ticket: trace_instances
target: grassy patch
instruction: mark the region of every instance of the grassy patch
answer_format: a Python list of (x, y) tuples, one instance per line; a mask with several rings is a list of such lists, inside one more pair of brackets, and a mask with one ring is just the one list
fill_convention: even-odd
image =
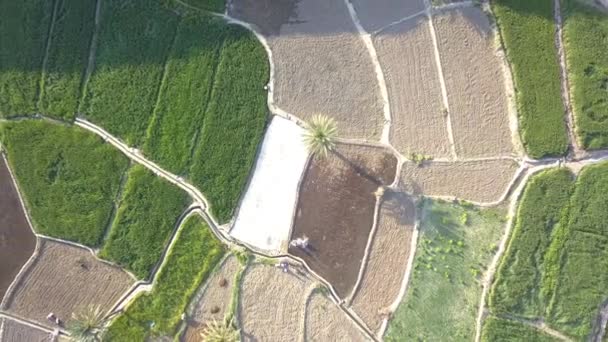
[(550, 156), (562, 155), (566, 153), (568, 140), (565, 123), (565, 114), (561, 96), (560, 73), (557, 50), (555, 46), (555, 25), (553, 19), (553, 0), (493, 0), (492, 5), (506, 50), (508, 59), (512, 67), (515, 85), (520, 124), (520, 133), (525, 147), (529, 155), (535, 158)]
[(41, 234), (73, 241), (90, 246), (98, 246), (101, 242), (105, 228), (110, 218), (116, 196), (120, 186), (120, 180), (128, 165), (128, 160), (120, 153), (94, 135), (79, 128), (55, 124), (39, 120), (8, 122), (0, 124), (2, 140), (7, 152), (10, 164), (13, 169), (31, 216), (35, 229)]
[(539, 291), (542, 280), (543, 267), (545, 256), (551, 242), (551, 237), (565, 209), (567, 209), (574, 182), (572, 174), (566, 169), (552, 169), (541, 173), (534, 176), (527, 185), (519, 207), (518, 213), (510, 242), (498, 271), (490, 297), (490, 307), (494, 313), (514, 313), (529, 318), (542, 317), (547, 303), (547, 297)]
[(386, 341), (469, 341), (474, 334), (476, 316), (481, 294), (480, 279), (495, 250), (503, 228), (506, 212), (502, 209), (479, 209), (436, 201), (426, 200), (423, 207), (424, 213), (414, 264), (411, 282), (404, 300), (399, 306), (389, 327)]
[(114, 222), (109, 235), (100, 253), (101, 257), (111, 260), (130, 270), (140, 278), (146, 278), (159, 259), (169, 239), (178, 218), (188, 204), (189, 198), (185, 192), (160, 178), (138, 164), (130, 170), (122, 199)]
[(592, 149), (608, 147), (608, 15), (586, 6), (574, 0), (562, 0), (564, 17), (564, 33), (572, 100), (575, 117), (577, 132), (584, 147)]
[(90, 41), (94, 30), (95, 0), (57, 0), (57, 9), (47, 62), (39, 105), (39, 110), (46, 115), (72, 121), (76, 112), (81, 94), (81, 81), (88, 62)]
[(216, 73), (215, 82), (198, 144), (195, 148), (192, 166), (190, 170), (190, 177), (195, 185), (204, 192), (211, 202), (211, 210), (220, 222), (225, 222), (233, 215), (253, 164), (257, 148), (262, 139), (268, 115), (266, 101), (267, 93), (263, 86), (268, 82), (269, 68), (266, 54), (263, 47), (252, 34), (245, 29), (234, 25), (228, 25), (226, 31), (226, 36)]
[(208, 11), (212, 12), (221, 13), (225, 12), (225, 0), (181, 0), (185, 3), (194, 7)]
[(45, 52), (48, 31), (52, 14), (52, 1), (44, 0), (23, 0), (19, 1), (1, 0), (0, 5), (0, 117), (5, 117), (34, 114), (37, 112), (36, 103), (38, 95), (42, 64)]
[(560, 341), (544, 333), (534, 328), (518, 322), (494, 317), (491, 316), (485, 319), (481, 339), (484, 342), (528, 342), (532, 341), (537, 342), (545, 342)]
[(96, 56), (95, 69), (86, 88), (85, 103), (80, 110), (83, 115), (102, 126), (111, 133), (123, 139), (130, 145), (139, 145), (143, 143), (143, 139), (153, 111), (166, 59), (173, 41), (178, 21), (178, 16), (161, 6), (159, 2), (152, 2), (141, 0), (104, 0), (102, 8), (102, 22)]
[(181, 320), (181, 316), (199, 285), (206, 279), (225, 253), (224, 248), (218, 240), (214, 237), (206, 223), (198, 216), (192, 216), (184, 223), (177, 240), (166, 260), (165, 264), (151, 293), (140, 296), (129, 306), (124, 314), (115, 320), (109, 329), (106, 338), (112, 341), (144, 341), (148, 336), (174, 335)]

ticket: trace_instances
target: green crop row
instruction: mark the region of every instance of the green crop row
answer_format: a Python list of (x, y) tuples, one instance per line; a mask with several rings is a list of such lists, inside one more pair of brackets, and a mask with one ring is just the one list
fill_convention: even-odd
[(224, 248), (220, 242), (214, 237), (206, 223), (198, 216), (192, 216), (184, 224), (180, 231), (175, 244), (169, 254), (151, 293), (142, 295), (133, 302), (122, 315), (115, 320), (110, 327), (105, 338), (110, 341), (145, 341), (151, 336), (161, 336), (174, 335), (181, 320), (181, 316), (198, 287), (209, 275), (221, 259), (225, 252)]
[(507, 56), (512, 68), (516, 91), (516, 95), (520, 124), (520, 134), (524, 145), (529, 155), (534, 158), (562, 155), (567, 152), (568, 140), (565, 122), (565, 113), (561, 97), (560, 73), (558, 56), (555, 44), (555, 25), (553, 19), (553, 0), (493, 0), (492, 5), (506, 50)]
[(570, 0), (562, 0), (564, 19), (564, 40), (566, 51), (573, 106), (577, 131), (583, 147), (593, 149), (608, 147), (608, 38), (608, 15), (591, 7), (587, 7), (578, 1)]
[(159, 260), (167, 244), (176, 224), (176, 220), (188, 205), (189, 198), (185, 192), (153, 174), (142, 166), (138, 165), (131, 168), (117, 214), (107, 239), (100, 253), (101, 257), (113, 261), (130, 270), (140, 278), (147, 278), (154, 266)]
[(5, 122), (0, 125), (2, 140), (12, 169), (13, 169), (36, 230), (41, 234), (73, 241), (93, 247), (101, 245), (105, 229), (109, 223), (115, 200), (120, 187), (120, 180), (128, 165), (128, 160), (120, 153), (97, 137), (79, 128), (60, 125), (40, 120)]
[(550, 342), (559, 341), (559, 340), (549, 335), (543, 333), (539, 330), (519, 322), (498, 318), (491, 316), (485, 319), (481, 340), (481, 341), (486, 342)]
[[(211, 12), (222, 13), (225, 11), (225, 0), (182, 0), (182, 2), (193, 7)], [(173, 0), (176, 1), (178, 0)]]

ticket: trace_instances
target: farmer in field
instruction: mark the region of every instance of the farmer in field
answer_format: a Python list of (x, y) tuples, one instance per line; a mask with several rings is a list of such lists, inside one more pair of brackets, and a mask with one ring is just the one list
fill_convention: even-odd
[(297, 247), (302, 249), (307, 250), (309, 246), (309, 239), (308, 237), (304, 235), (302, 238), (297, 238), (291, 241), (290, 244), (293, 247)]

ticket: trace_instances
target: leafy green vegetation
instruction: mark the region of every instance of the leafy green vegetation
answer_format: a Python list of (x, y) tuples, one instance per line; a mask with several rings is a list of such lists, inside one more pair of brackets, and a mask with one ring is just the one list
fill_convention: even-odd
[(95, 63), (96, 67), (86, 87), (85, 102), (80, 111), (85, 116), (104, 127), (111, 133), (125, 140), (127, 144), (139, 146), (143, 141), (156, 101), (165, 62), (174, 38), (179, 18), (156, 2), (152, 3), (144, 0), (104, 0), (102, 8), (102, 23), (98, 39), (98, 45)]
[(518, 322), (494, 317), (492, 316), (485, 319), (481, 338), (482, 342), (547, 342), (560, 341), (544, 333), (534, 328)]
[(185, 192), (153, 174), (142, 166), (136, 165), (129, 171), (127, 181), (117, 214), (109, 235), (100, 253), (101, 257), (113, 261), (130, 270), (140, 278), (146, 278), (160, 258), (169, 240), (178, 218), (188, 204), (189, 198)]
[(149, 336), (174, 335), (181, 320), (181, 315), (199, 286), (209, 275), (221, 259), (225, 252), (224, 248), (220, 242), (214, 237), (206, 223), (198, 216), (191, 216), (184, 224), (180, 231), (175, 244), (167, 258), (151, 293), (140, 296), (127, 308), (126, 312), (115, 320), (109, 329), (106, 338), (111, 341), (145, 341)]
[(92, 0), (56, 0), (56, 11), (47, 59), (46, 69), (43, 78), (39, 106), (39, 110), (46, 115), (68, 120), (72, 120), (76, 112), (81, 94), (81, 82), (88, 62), (90, 41), (93, 33), (96, 2)]
[(225, 0), (181, 0), (185, 3), (191, 6), (208, 11), (213, 12), (219, 13), (223, 13), (225, 9)]
[(481, 294), (480, 278), (495, 251), (504, 225), (506, 212), (503, 208), (481, 209), (471, 206), (458, 205), (437, 201), (425, 200), (423, 207), (423, 217), (410, 285), (405, 298), (395, 313), (389, 327), (386, 341), (469, 341), (474, 334), (476, 316)]
[(550, 156), (562, 155), (566, 153), (568, 141), (565, 123), (565, 113), (561, 97), (560, 72), (557, 51), (555, 44), (555, 25), (553, 19), (553, 0), (492, 0), (492, 6), (513, 72), (519, 116), (521, 137), (529, 155), (535, 158)]
[(574, 182), (572, 174), (566, 169), (552, 169), (535, 175), (526, 186), (520, 205), (510, 242), (498, 271), (496, 279), (490, 297), (490, 306), (494, 313), (514, 313), (524, 317), (531, 318), (543, 316), (548, 299), (539, 291), (542, 280), (543, 268), (546, 253), (551, 241), (551, 237), (563, 213), (567, 209)]
[(566, 49), (570, 84), (577, 131), (583, 147), (593, 149), (608, 147), (608, 15), (574, 0), (562, 0), (564, 19), (564, 41)]
[(5, 117), (34, 114), (37, 112), (36, 104), (41, 74), (41, 69), (45, 52), (48, 30), (52, 14), (52, 1), (42, 0), (24, 0), (20, 1), (6, 0), (0, 0), (0, 117)]
[(262, 140), (268, 116), (266, 101), (267, 93), (263, 86), (268, 82), (269, 68), (265, 50), (252, 33), (241, 27), (234, 25), (228, 25), (225, 32), (226, 36), (217, 70), (213, 89), (198, 144), (195, 149), (193, 162), (190, 172), (190, 177), (195, 185), (205, 193), (211, 203), (211, 210), (220, 222), (226, 222), (233, 214), (245, 185), (250, 171), (253, 165), (258, 146)]
[(77, 127), (64, 126), (40, 120), (15, 121), (0, 123), (2, 142), (8, 154), (8, 159), (15, 175), (37, 232), (50, 236), (70, 240), (90, 246), (98, 246), (101, 242), (106, 227), (109, 222), (119, 188), (121, 177), (127, 168), (128, 160), (119, 152), (96, 136)]

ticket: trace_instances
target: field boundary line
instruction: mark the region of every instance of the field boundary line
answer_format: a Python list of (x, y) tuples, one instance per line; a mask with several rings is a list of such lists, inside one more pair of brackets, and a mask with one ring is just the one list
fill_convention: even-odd
[(452, 10), (456, 9), (467, 8), (475, 6), (475, 2), (470, 0), (464, 0), (466, 1), (461, 1), (445, 4), (434, 6), (431, 5), (431, 10), (434, 12), (438, 13), (444, 11)]
[(105, 242), (109, 236), (118, 212), (122, 200), (128, 177), (128, 173), (131, 168), (132, 160), (128, 159), (129, 164), (123, 173), (122, 172), (121, 178), (119, 183), (119, 187), (116, 194), (110, 215), (106, 224), (101, 242), (102, 245)]
[(535, 321), (522, 318), (509, 314), (505, 314), (501, 315), (496, 315), (498, 318), (507, 320), (521, 323), (547, 334), (566, 342), (572, 342), (572, 340), (568, 337), (562, 333), (549, 327), (542, 319)]
[(40, 80), (39, 80), (36, 104), (37, 111), (40, 111), (40, 109), (44, 93), (45, 82), (47, 65), (48, 65), (48, 59), (50, 50), (52, 43), (52, 38), (55, 27), (55, 25), (59, 3), (60, 0), (54, 0), (53, 3), (53, 12), (52, 12), (50, 25), (47, 31), (47, 40), (45, 46), (45, 52), (42, 63), (41, 70)]
[(306, 335), (306, 324), (307, 314), (309, 302), (316, 290), (319, 285), (314, 282), (313, 281), (305, 291), (303, 298), (303, 303), (300, 303), (301, 310), (300, 321), (299, 327), (301, 332), (298, 338), (299, 342), (307, 342)]
[(96, 0), (95, 16), (94, 23), (94, 28), (90, 43), (89, 50), (89, 55), (86, 69), (82, 78), (81, 83), (80, 92), (81, 90), (81, 97), (78, 102), (78, 106), (77, 111), (80, 112), (84, 111), (82, 107), (84, 105), (86, 98), (86, 92), (90, 78), (93, 72), (95, 66), (96, 54), (98, 44), (98, 40), (99, 32), (101, 28), (101, 4), (103, 0)]
[(591, 340), (590, 342), (601, 342), (608, 333), (608, 298), (600, 306), (598, 316), (593, 324)]
[(385, 25), (374, 31), (370, 33), (370, 35), (375, 36), (381, 33), (387, 29), (393, 26), (398, 25), (405, 22), (427, 13), (427, 9), (425, 7), (425, 9), (397, 20)]
[(370, 34), (365, 30), (361, 24), (356, 11), (350, 0), (344, 0), (344, 3), (350, 15), (351, 20), (355, 27), (368, 52), (369, 56), (374, 67), (374, 70), (376, 75), (377, 85), (380, 91), (380, 95), (382, 99), (384, 118), (383, 130), (381, 136), (380, 141), (387, 144), (390, 144), (389, 139), (390, 135), (392, 118), (391, 113), (390, 99), (388, 95), (386, 80), (382, 67), (379, 61), (377, 53)]
[[(25, 325), (29, 327), (49, 333), (52, 337), (56, 337), (58, 334), (66, 336), (70, 336), (64, 330), (60, 328), (52, 329), (32, 320), (27, 319), (11, 313), (4, 311), (0, 311), (0, 318), (17, 322), (17, 323)], [(0, 338), (3, 336), (0, 334)], [(6, 342), (11, 342), (10, 340)]]

